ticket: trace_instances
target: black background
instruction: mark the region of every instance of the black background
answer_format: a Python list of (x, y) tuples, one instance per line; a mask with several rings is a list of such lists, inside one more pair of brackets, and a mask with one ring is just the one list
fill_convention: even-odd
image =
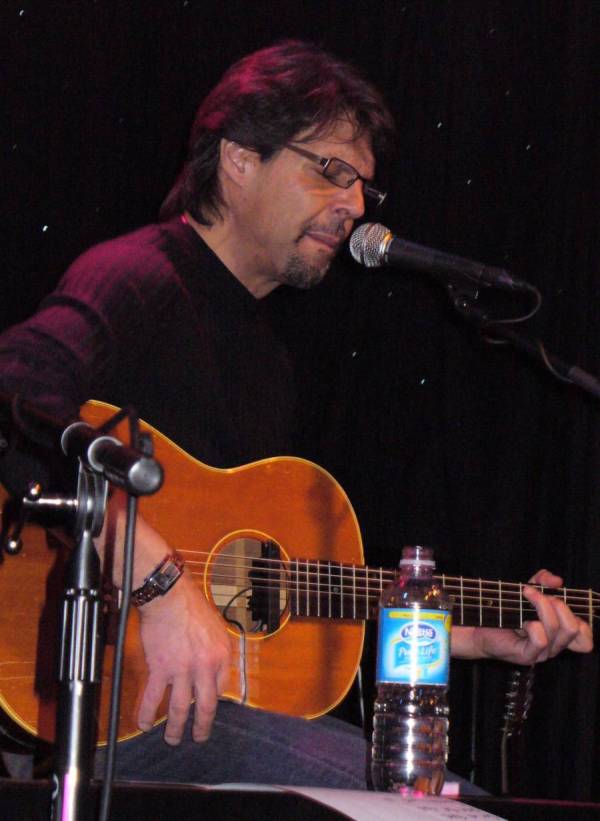
[[(311, 39), (358, 65), (383, 90), (399, 124), (398, 155), (378, 176), (391, 193), (378, 219), (407, 239), (507, 268), (538, 287), (544, 296), (541, 312), (522, 329), (543, 339), (549, 350), (595, 374), (600, 374), (598, 240), (598, 42), (600, 6), (592, 1), (415, 0), (411, 2), (210, 2), (206, 0), (155, 0), (151, 2), (5, 2), (0, 12), (0, 28), (8, 46), (2, 64), (7, 110), (2, 129), (4, 241), (0, 318), (4, 325), (28, 316), (71, 260), (88, 245), (153, 220), (181, 162), (187, 133), (197, 104), (234, 59), (285, 36)], [(452, 572), (523, 581), (540, 566), (552, 567), (572, 587), (600, 587), (599, 402), (554, 379), (521, 353), (481, 343), (475, 332), (453, 314), (442, 287), (416, 275), (356, 270), (332, 275), (324, 286), (289, 303), (286, 293), (276, 291), (270, 302), (299, 359), (306, 413), (298, 448), (332, 470), (349, 492), (361, 521), (369, 564), (394, 565), (405, 540), (431, 541)], [(535, 697), (513, 791), (534, 796), (598, 800), (598, 658), (564, 655), (538, 669)], [(494, 792), (499, 792), (499, 744), (506, 669), (478, 664), (478, 687), (473, 691), (472, 665), (457, 664), (453, 676), (452, 765), (468, 773), (475, 741), (476, 781)], [(515, 304), (493, 297), (490, 304), (509, 311)], [(471, 735), (471, 701), (477, 705), (475, 732)]]

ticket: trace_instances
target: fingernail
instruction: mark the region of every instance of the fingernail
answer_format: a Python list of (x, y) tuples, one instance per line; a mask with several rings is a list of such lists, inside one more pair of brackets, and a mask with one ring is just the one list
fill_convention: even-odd
[(165, 734), (164, 739), (166, 743), (172, 746), (177, 746), (180, 742), (180, 738), (176, 736), (172, 736), (166, 735)]

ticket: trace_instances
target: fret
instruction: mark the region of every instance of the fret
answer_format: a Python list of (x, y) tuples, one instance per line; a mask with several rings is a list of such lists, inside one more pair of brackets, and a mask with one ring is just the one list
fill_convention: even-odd
[(589, 622), (590, 626), (593, 626), (593, 619), (594, 615), (593, 606), (593, 592), (590, 588), (588, 591), (588, 604)]
[(363, 579), (361, 584), (364, 594), (361, 598), (363, 604), (361, 613), (359, 613), (359, 618), (364, 619), (368, 619), (370, 596), (370, 574), (368, 568), (363, 568)]
[(331, 561), (328, 561), (328, 615), (330, 619), (332, 616), (332, 593), (331, 570)]
[(368, 609), (368, 603), (370, 599), (370, 579), (369, 568), (363, 567), (355, 565), (356, 575), (357, 603), (356, 618), (360, 619), (365, 617), (364, 614)]
[(502, 628), (503, 624), (502, 596), (502, 582), (498, 579), (498, 603), (499, 611), (498, 609), (499, 619), (499, 627)]
[(339, 617), (341, 601), (343, 593), (342, 588), (341, 567), (337, 562), (333, 570), (337, 572), (337, 585), (335, 579), (335, 572), (333, 573), (332, 590), (332, 597), (333, 603), (331, 617)]
[(345, 594), (344, 571), (344, 566), (340, 564), (340, 618), (344, 618), (344, 604)]
[(364, 619), (368, 618), (369, 601), (370, 593), (370, 588), (369, 573), (367, 568), (362, 568), (358, 565), (357, 569), (358, 587), (357, 614), (357, 619)]
[(482, 580), (483, 579), (479, 578), (479, 625), (482, 626), (483, 622), (483, 612), (482, 589)]
[(520, 582), (519, 587), (519, 626), (522, 627), (523, 623), (523, 586)]
[(383, 589), (383, 570), (380, 566), (377, 571), (375, 579), (375, 594), (369, 601), (369, 617), (372, 618), (377, 616), (378, 610), (378, 605)]
[(353, 618), (356, 619), (356, 567), (353, 563), (352, 568), (352, 579), (353, 611)]
[(318, 559), (316, 563), (317, 571), (316, 589), (317, 597), (317, 617), (320, 618), (321, 614), (320, 599), (321, 595), (320, 584), (320, 562)]
[(295, 596), (295, 615), (300, 616), (310, 616), (310, 565), (308, 560), (296, 559), (296, 576), (294, 588)]
[(371, 571), (367, 567), (366, 572), (366, 595), (364, 599), (363, 613), (361, 614), (362, 618), (367, 619), (370, 617), (372, 602), (373, 595), (371, 587), (371, 583), (372, 575)]
[(361, 579), (360, 567), (358, 568), (359, 574), (358, 578), (359, 594), (359, 605), (363, 604), (357, 608), (357, 619), (369, 619), (371, 616), (371, 609), (373, 596), (372, 583), (372, 571), (368, 568), (364, 568), (363, 571), (362, 582)]
[(465, 623), (464, 614), (464, 580), (462, 576), (460, 578), (460, 598), (461, 618), (460, 623), (463, 624)]

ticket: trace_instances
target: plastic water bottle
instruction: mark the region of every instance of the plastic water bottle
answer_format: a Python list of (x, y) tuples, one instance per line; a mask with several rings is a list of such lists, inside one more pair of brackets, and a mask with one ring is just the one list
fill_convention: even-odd
[(433, 578), (434, 561), (431, 548), (417, 546), (403, 547), (399, 575), (393, 584), (384, 590), (380, 601), (377, 664), (377, 695), (374, 707), (371, 772), (375, 790), (399, 792), (405, 794), (439, 794), (443, 786), (447, 751), (448, 716), (449, 712), (447, 697), (450, 649), (451, 601)]

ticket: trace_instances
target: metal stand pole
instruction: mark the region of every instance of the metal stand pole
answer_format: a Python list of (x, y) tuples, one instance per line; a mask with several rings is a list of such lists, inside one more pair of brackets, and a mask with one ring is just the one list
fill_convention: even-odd
[(100, 595), (101, 575), (99, 558), (92, 540), (100, 534), (104, 518), (108, 483), (103, 477), (80, 464), (75, 535), (78, 543), (66, 567), (64, 596), (62, 606), (59, 671), (59, 684), (56, 733), (57, 753), (52, 817), (57, 821), (84, 821), (90, 818), (91, 806), (89, 794), (96, 734), (96, 709), (98, 691), (101, 680), (102, 648), (100, 627), (101, 615), (101, 600)]

